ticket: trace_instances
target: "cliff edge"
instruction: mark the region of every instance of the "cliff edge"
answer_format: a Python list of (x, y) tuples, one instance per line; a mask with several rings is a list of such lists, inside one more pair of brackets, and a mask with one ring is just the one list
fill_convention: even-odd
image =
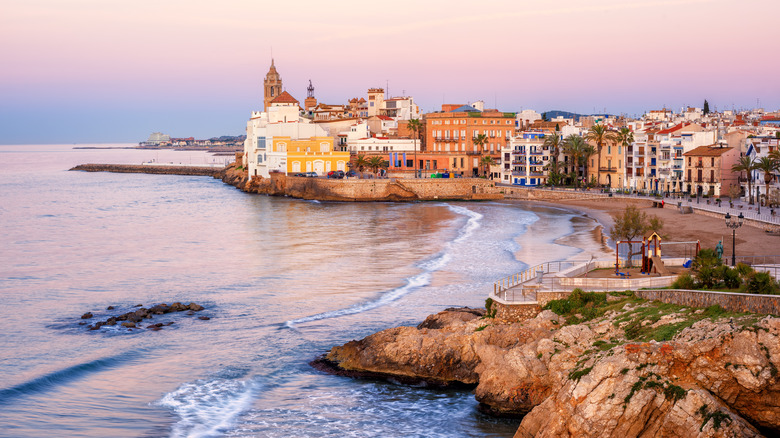
[(717, 306), (701, 309), (651, 302), (629, 295), (584, 294), (550, 304), (558, 313), (547, 309), (534, 318), (521, 322), (504, 324), (462, 309), (451, 309), (430, 317), (417, 327), (395, 327), (334, 348), (312, 365), (339, 374), (361, 377), (382, 377), (405, 382), (422, 381), (445, 386), (456, 384), (471, 386), (483, 410), (493, 414), (523, 417), (515, 437), (603, 436), (624, 437), (698, 436), (702, 437), (775, 435), (780, 429), (780, 379), (777, 372), (780, 361), (780, 318), (763, 315), (725, 312)]

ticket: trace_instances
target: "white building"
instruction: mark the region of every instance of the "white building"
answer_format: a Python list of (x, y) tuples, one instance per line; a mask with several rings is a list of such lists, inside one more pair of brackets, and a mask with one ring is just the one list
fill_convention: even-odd
[(287, 172), (287, 152), (273, 152), (270, 147), (274, 137), (289, 137), (294, 140), (328, 136), (327, 132), (309, 119), (300, 116), (300, 108), (297, 101), (285, 91), (272, 101), (266, 112), (253, 111), (250, 119), (247, 123), (247, 137), (244, 144), (244, 156), (250, 180), (255, 176), (269, 177), (271, 171)]

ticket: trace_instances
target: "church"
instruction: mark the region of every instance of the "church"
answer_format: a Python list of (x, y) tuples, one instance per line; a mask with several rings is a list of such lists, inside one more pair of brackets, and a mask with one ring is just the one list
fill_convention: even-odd
[[(269, 177), (271, 173), (294, 174), (300, 172), (316, 172), (320, 177), (332, 170), (346, 170), (351, 154), (334, 150), (334, 139), (321, 127), (302, 115), (303, 111), (298, 101), (283, 88), (282, 79), (272, 59), (270, 68), (264, 80), (264, 99), (262, 111), (253, 111), (247, 123), (247, 135), (244, 147), (244, 158), (250, 180), (255, 177)], [(307, 101), (313, 98), (311, 84)]]

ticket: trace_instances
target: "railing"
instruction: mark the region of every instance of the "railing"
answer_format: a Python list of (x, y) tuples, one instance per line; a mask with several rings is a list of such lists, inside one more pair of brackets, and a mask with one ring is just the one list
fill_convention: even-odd
[[(553, 261), (540, 264), (531, 267), (521, 272), (513, 274), (494, 283), (494, 288), (493, 295), (500, 297), (511, 289), (535, 279), (541, 280), (535, 284), (542, 284), (545, 280), (544, 275), (546, 274), (559, 272), (581, 264), (587, 263), (590, 261), (576, 260), (570, 260), (568, 261)], [(553, 278), (548, 277), (547, 282), (552, 284)], [(541, 277), (539, 274), (541, 271)]]

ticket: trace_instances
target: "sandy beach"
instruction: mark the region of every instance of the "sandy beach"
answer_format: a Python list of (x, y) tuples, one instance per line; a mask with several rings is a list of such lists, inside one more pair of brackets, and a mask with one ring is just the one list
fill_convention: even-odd
[[(676, 207), (668, 203), (665, 208), (653, 208), (649, 201), (637, 200), (627, 201), (618, 197), (598, 200), (568, 200), (545, 204), (573, 208), (584, 212), (597, 220), (603, 225), (606, 235), (613, 224), (613, 218), (623, 211), (628, 202), (634, 203), (640, 210), (651, 216), (656, 216), (664, 220), (664, 228), (662, 234), (669, 241), (691, 241), (700, 240), (702, 248), (714, 248), (719, 240), (723, 239), (724, 257), (731, 257), (732, 235), (732, 230), (726, 227), (725, 220), (697, 214), (680, 214)], [(736, 230), (736, 256), (780, 255), (780, 235), (768, 233), (761, 229), (746, 224)]]

